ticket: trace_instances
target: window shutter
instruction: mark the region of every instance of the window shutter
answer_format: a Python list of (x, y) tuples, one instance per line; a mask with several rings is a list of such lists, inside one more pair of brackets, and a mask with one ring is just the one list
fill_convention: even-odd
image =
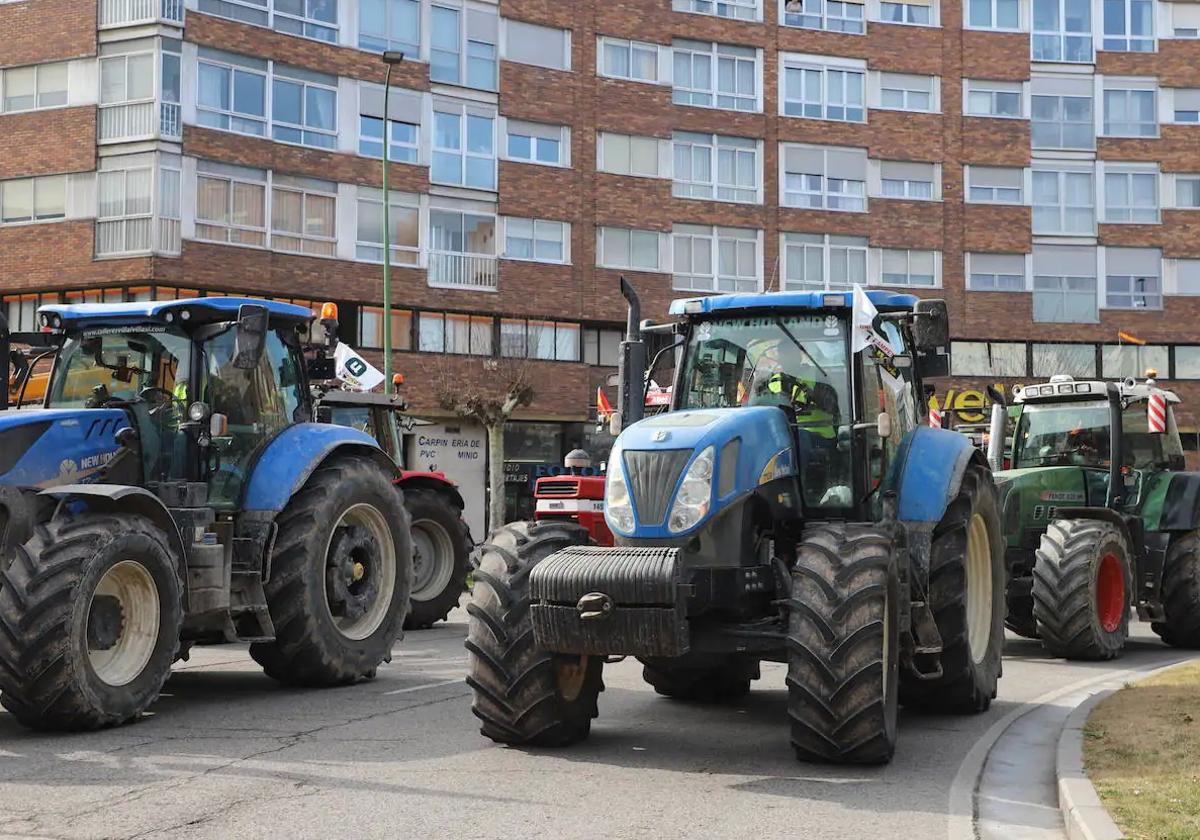
[(1034, 76), (1031, 81), (1032, 95), (1062, 96), (1083, 97), (1092, 98), (1094, 91), (1091, 77), (1073, 78), (1057, 76), (1053, 77), (1040, 77)]
[(970, 273), (1019, 275), (1024, 277), (1025, 271), (1025, 255), (1019, 254), (972, 253), (970, 257)]
[(867, 153), (865, 149), (832, 149), (826, 152), (826, 177), (865, 181), (867, 164)]
[(1135, 248), (1107, 248), (1105, 262), (1107, 275), (1120, 275), (1152, 277), (1159, 277), (1161, 273), (1161, 252), (1157, 249)]
[(1180, 88), (1174, 90), (1174, 110), (1196, 111), (1200, 110), (1200, 89), (1192, 88)]
[(1095, 249), (1089, 247), (1067, 246), (1033, 246), (1033, 271), (1035, 275), (1058, 276), (1077, 276), (1096, 277)]
[(934, 178), (934, 164), (928, 163), (887, 161), (881, 161), (881, 178), (892, 180), (911, 180), (932, 182)]
[(785, 171), (793, 173), (824, 174), (824, 153), (822, 149), (817, 147), (807, 147), (793, 146), (785, 148)]

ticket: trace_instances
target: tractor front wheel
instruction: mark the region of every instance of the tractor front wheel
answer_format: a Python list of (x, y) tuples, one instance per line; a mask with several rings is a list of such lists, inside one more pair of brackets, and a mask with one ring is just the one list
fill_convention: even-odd
[(1051, 655), (1080, 660), (1108, 660), (1121, 655), (1128, 637), (1130, 597), (1132, 586), (1129, 550), (1120, 532), (1111, 524), (1099, 520), (1078, 519), (1053, 521), (1042, 538), (1033, 572), (1034, 615), (1043, 645)]
[(894, 752), (897, 732), (900, 593), (893, 539), (885, 530), (871, 526), (839, 523), (818, 525), (806, 529), (799, 544), (792, 576), (788, 626), (788, 711), (791, 723), (791, 742), (799, 760), (840, 763), (876, 764), (889, 762)]
[(1174, 539), (1167, 553), (1164, 565), (1161, 599), (1165, 615), (1163, 622), (1154, 622), (1151, 627), (1168, 645), (1184, 648), (1200, 649), (1200, 532), (1192, 531)]
[(444, 493), (425, 489), (410, 489), (405, 491), (404, 500), (411, 519), (413, 550), (413, 582), (410, 612), (405, 624), (405, 629), (424, 629), (445, 618), (458, 603), (465, 589), (470, 567), (471, 540), (460, 509), (453, 505)]
[(15, 549), (8, 569), (0, 569), (0, 702), (22, 725), (41, 730), (82, 731), (120, 724), (136, 718), (157, 699), (175, 659), (182, 620), (182, 587), (176, 558), (171, 555), (166, 534), (143, 516), (92, 513), (57, 519), (35, 528), (31, 539)]
[(559, 747), (572, 744), (587, 738), (592, 720), (598, 715), (598, 694), (603, 690), (601, 657), (554, 654), (540, 648), (535, 641), (529, 610), (529, 575), (538, 562), (562, 549), (590, 542), (586, 528), (563, 522), (521, 522), (500, 527), (483, 547), (468, 608), (469, 622), (466, 646), (468, 653), (468, 684), (474, 692), (472, 711), (482, 721), (481, 734), (503, 744)]

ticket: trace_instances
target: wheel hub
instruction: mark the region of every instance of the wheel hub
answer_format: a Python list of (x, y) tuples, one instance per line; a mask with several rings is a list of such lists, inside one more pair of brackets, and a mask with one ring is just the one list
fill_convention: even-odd
[(121, 637), (124, 627), (124, 613), (119, 597), (99, 594), (94, 597), (88, 618), (87, 631), (87, 642), (89, 651), (105, 651), (114, 648)]
[(453, 578), (455, 558), (453, 537), (437, 522), (430, 519), (417, 519), (412, 522), (413, 562), (413, 578), (412, 599), (418, 601), (428, 601), (440, 595)]
[(332, 614), (336, 617), (357, 620), (366, 614), (378, 596), (379, 591), (377, 575), (372, 572), (374, 559), (380, 556), (378, 543), (368, 528), (356, 525), (338, 528), (332, 540), (326, 574), (327, 596)]
[(1102, 558), (1097, 572), (1096, 593), (1097, 617), (1101, 627), (1106, 633), (1112, 633), (1119, 629), (1126, 607), (1125, 578), (1122, 563), (1115, 554), (1109, 553)]
[(86, 628), (87, 657), (92, 671), (98, 679), (110, 686), (123, 686), (136, 680), (147, 666), (157, 647), (161, 606), (158, 589), (149, 570), (139, 560), (127, 559), (118, 562), (106, 570), (96, 586), (89, 603)]

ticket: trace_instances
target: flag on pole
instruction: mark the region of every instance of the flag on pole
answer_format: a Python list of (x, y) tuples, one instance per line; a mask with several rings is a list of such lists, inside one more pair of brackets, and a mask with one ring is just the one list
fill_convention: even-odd
[(853, 286), (853, 304), (851, 334), (851, 352), (856, 353), (866, 350), (871, 359), (875, 362), (885, 383), (897, 394), (903, 390), (904, 384), (897, 370), (891, 361), (896, 354), (896, 350), (882, 333), (878, 311), (859, 283)]
[(1166, 403), (1165, 396), (1159, 391), (1153, 390), (1150, 395), (1147, 408), (1148, 427), (1149, 433), (1166, 433)]
[(1123, 331), (1118, 331), (1118, 338), (1120, 342), (1133, 344), (1141, 346), (1146, 344), (1146, 341), (1130, 333)]
[(344, 343), (338, 343), (335, 352), (336, 374), (337, 378), (349, 385), (351, 389), (362, 391), (369, 391), (376, 387), (384, 381), (384, 374), (369, 363), (348, 345)]
[(615, 411), (603, 390), (603, 386), (598, 386), (597, 391), (597, 419), (602, 422), (611, 418)]

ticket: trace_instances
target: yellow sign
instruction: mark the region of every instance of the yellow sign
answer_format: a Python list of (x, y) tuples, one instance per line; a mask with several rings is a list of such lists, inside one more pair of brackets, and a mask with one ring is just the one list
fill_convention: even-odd
[(990, 401), (984, 392), (976, 390), (957, 390), (952, 388), (947, 390), (943, 401), (939, 401), (936, 395), (929, 398), (929, 407), (942, 413), (953, 412), (956, 419), (961, 422), (968, 423), (982, 423), (988, 419), (990, 408)]

